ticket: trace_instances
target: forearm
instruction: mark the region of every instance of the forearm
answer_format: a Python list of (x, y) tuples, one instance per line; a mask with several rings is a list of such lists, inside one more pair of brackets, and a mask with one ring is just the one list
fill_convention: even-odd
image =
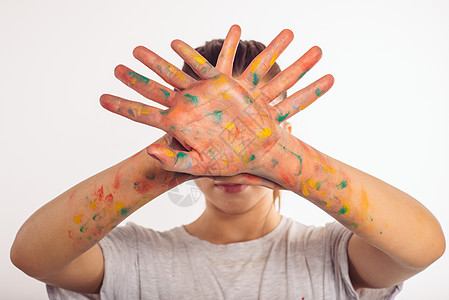
[(166, 171), (160, 168), (160, 164), (146, 153), (145, 149), (133, 156), (89, 178), (68, 190), (36, 211), (24, 224), (17, 235), (11, 251), (11, 256), (14, 263), (27, 273), (35, 277), (42, 277), (63, 267), (99, 241), (130, 214), (159, 195), (188, 179), (189, 175), (180, 174)]
[(320, 152), (291, 135), (286, 139), (277, 144), (273, 157), (278, 163), (273, 170), (272, 180), (307, 199), (322, 209), (360, 237), (393, 258), (399, 263), (411, 267), (418, 268), (426, 266), (438, 258), (439, 249), (444, 249), (444, 241), (441, 228), (435, 217), (420, 203), (409, 195), (374, 177), (330, 157)]

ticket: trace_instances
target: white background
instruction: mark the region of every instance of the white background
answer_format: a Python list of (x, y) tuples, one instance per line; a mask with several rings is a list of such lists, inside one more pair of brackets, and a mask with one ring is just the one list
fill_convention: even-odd
[[(1, 0), (0, 5), (0, 194), (2, 207), (0, 221), (0, 279), (2, 299), (47, 299), (44, 285), (17, 270), (9, 261), (9, 249), (20, 226), (35, 210), (73, 185), (122, 160), (148, 145), (162, 135), (162, 131), (132, 122), (102, 109), (98, 100), (101, 93), (110, 93), (141, 101), (146, 101), (113, 77), (113, 68), (122, 63), (153, 79), (158, 78), (131, 56), (136, 45), (145, 45), (180, 67), (181, 61), (169, 47), (171, 40), (179, 38), (196, 47), (211, 39), (224, 38), (230, 26), (235, 23), (242, 27), (242, 39), (254, 39), (268, 44), (284, 27), (293, 30), (296, 38), (278, 61), (284, 69), (312, 46), (319, 45), (324, 53), (321, 62), (306, 75), (293, 91), (328, 73), (334, 74), (335, 84), (331, 91), (303, 112), (292, 119), (294, 135), (322, 152), (375, 176), (412, 195), (432, 211), (442, 224), (445, 234), (449, 236), (448, 156), (449, 150), (449, 107), (446, 89), (449, 81), (449, 2), (445, 1), (223, 1), (169, 1), (23, 1)], [(165, 193), (129, 218), (140, 224), (161, 230), (192, 221), (204, 207), (203, 201), (187, 209), (174, 206)], [(398, 299), (449, 299), (448, 278), (449, 258), (445, 255), (425, 271), (408, 281)], [(306, 224), (322, 225), (332, 219), (302, 198), (285, 191), (282, 196), (282, 213)]]

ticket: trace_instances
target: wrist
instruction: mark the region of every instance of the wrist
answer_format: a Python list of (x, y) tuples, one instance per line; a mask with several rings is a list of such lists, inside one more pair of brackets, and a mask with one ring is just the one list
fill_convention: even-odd
[(301, 141), (286, 131), (283, 131), (278, 141), (267, 154), (266, 162), (262, 167), (262, 176), (290, 190), (295, 186), (302, 176), (304, 163), (303, 158), (303, 150), (304, 148)]

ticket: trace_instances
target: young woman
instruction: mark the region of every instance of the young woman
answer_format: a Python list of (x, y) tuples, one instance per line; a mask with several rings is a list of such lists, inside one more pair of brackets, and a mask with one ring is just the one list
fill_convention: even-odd
[[(168, 133), (146, 149), (75, 186), (41, 208), (27, 220), (18, 233), (10, 253), (14, 264), (28, 274), (48, 284), (49, 298), (154, 299), (392, 299), (401, 288), (401, 282), (421, 271), (441, 256), (445, 249), (445, 241), (439, 223), (431, 213), (412, 197), (377, 179), (319, 152), (290, 134), (291, 126), (285, 121), (324, 94), (333, 84), (333, 76), (327, 75), (286, 99), (285, 92), (321, 58), (321, 50), (315, 46), (282, 73), (274, 62), (294, 37), (288, 29), (280, 33), (266, 49), (258, 42), (240, 42), (240, 28), (234, 25), (224, 41), (212, 41), (196, 51), (181, 41), (174, 41), (172, 47), (194, 70), (184, 67), (184, 73), (144, 47), (137, 47), (133, 55), (176, 89), (171, 90), (123, 66), (117, 66), (115, 74), (119, 79), (146, 97), (168, 107), (164, 110), (104, 94), (100, 103), (107, 109), (136, 121), (163, 129)], [(176, 185), (194, 178), (206, 198), (206, 209), (195, 222), (160, 233), (131, 223), (123, 227), (115, 227), (134, 211)], [(280, 215), (274, 207), (275, 189), (290, 189), (326, 211), (338, 221), (322, 227), (308, 227)]]

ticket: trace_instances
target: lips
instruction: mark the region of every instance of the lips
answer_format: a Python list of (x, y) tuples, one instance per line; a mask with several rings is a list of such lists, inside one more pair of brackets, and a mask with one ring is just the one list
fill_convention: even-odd
[(242, 191), (248, 187), (248, 185), (242, 184), (237, 184), (222, 182), (219, 182), (215, 183), (216, 188), (223, 192), (228, 193), (237, 193)]

